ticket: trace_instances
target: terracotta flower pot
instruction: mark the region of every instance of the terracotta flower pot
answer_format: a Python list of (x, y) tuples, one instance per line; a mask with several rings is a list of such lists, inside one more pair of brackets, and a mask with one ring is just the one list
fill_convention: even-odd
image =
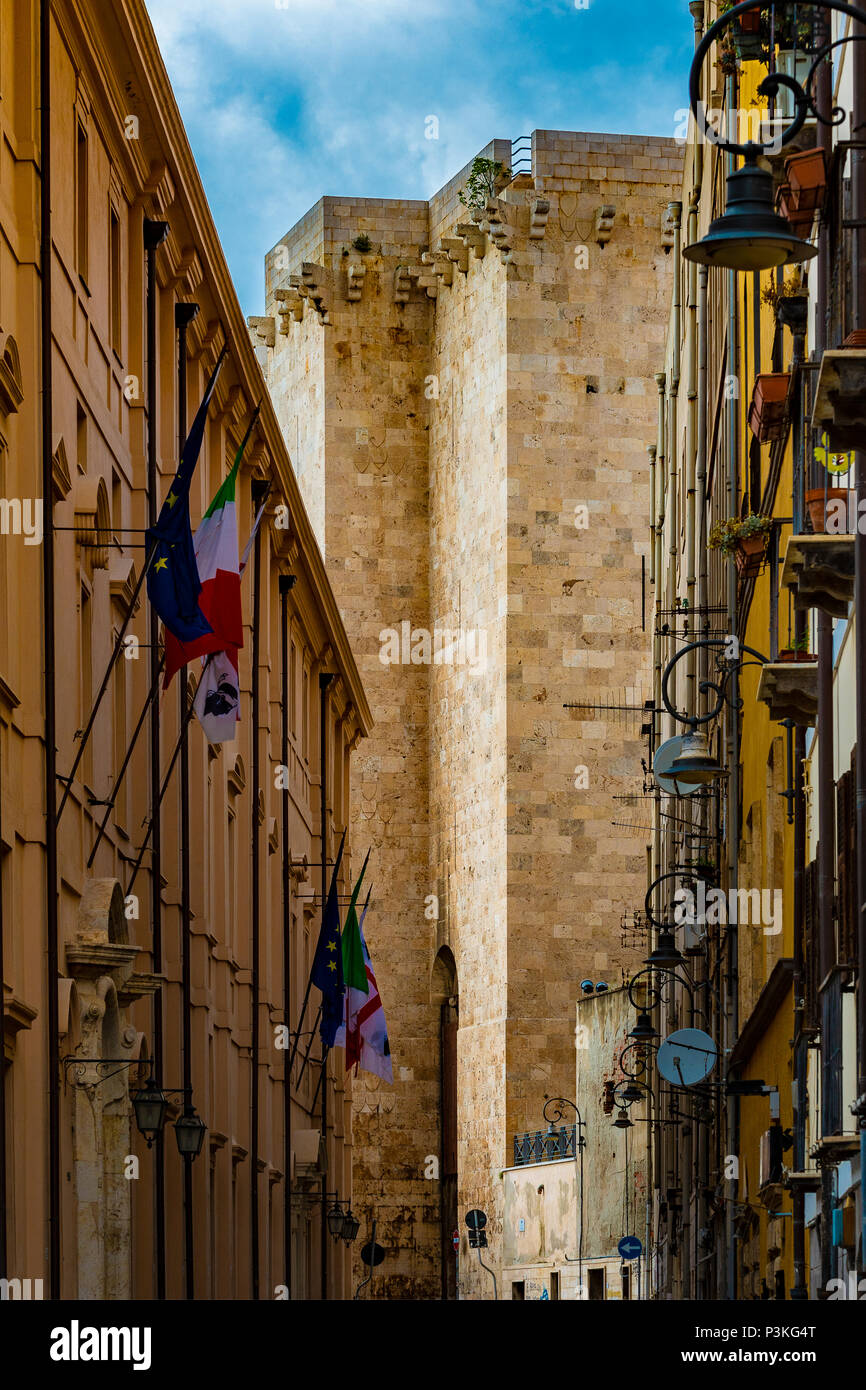
[(786, 162), (786, 174), (795, 208), (801, 212), (817, 210), (822, 204), (826, 187), (826, 168), (823, 149), (811, 149), (790, 156)]
[(848, 500), (848, 489), (822, 488), (806, 490), (805, 499), (814, 534), (825, 534), (826, 504), (835, 501), (843, 501), (847, 508)]
[(812, 662), (817, 660), (817, 655), (799, 651), (795, 649), (785, 649), (780, 651), (777, 658), (779, 662)]
[(800, 209), (795, 198), (792, 194), (790, 184), (787, 183), (780, 185), (777, 196), (777, 210), (791, 225), (793, 231), (798, 235), (802, 236), (808, 233), (811, 228), (814, 212)]
[(741, 538), (737, 543), (734, 554), (738, 571), (742, 577), (748, 578), (758, 577), (763, 564), (766, 548), (766, 536), (763, 532)]
[(749, 414), (749, 424), (753, 433), (760, 442), (766, 442), (779, 438), (784, 432), (786, 413), (786, 402), (790, 378), (788, 373), (760, 374), (756, 379)]

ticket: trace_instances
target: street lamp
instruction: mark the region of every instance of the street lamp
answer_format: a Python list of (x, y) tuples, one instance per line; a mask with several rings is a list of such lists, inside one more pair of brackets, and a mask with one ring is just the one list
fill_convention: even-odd
[(136, 1091), (131, 1099), (138, 1129), (145, 1139), (148, 1147), (152, 1147), (153, 1142), (163, 1130), (169, 1105), (168, 1099), (151, 1074), (144, 1086)]
[(194, 1105), (189, 1104), (184, 1107), (183, 1115), (178, 1118), (174, 1126), (178, 1150), (181, 1156), (193, 1159), (200, 1153), (207, 1127), (196, 1113)]
[[(741, 15), (761, 8), (762, 0), (744, 0), (718, 18), (706, 32), (696, 50), (690, 73), (689, 86), (690, 104), (701, 136), (729, 153), (743, 156), (746, 164), (728, 174), (726, 185), (726, 211), (711, 223), (707, 237), (683, 250), (684, 259), (704, 265), (715, 265), (738, 271), (755, 271), (805, 261), (817, 255), (817, 248), (795, 234), (789, 222), (774, 211), (772, 174), (758, 166), (758, 157), (767, 151), (785, 146), (798, 134), (810, 112), (824, 123), (840, 124), (846, 113), (836, 107), (828, 121), (816, 108), (812, 83), (818, 68), (832, 49), (849, 37), (825, 45), (816, 55), (803, 86), (785, 73), (770, 73), (757, 87), (757, 94), (775, 97), (783, 86), (792, 93), (796, 110), (793, 120), (771, 144), (752, 141), (740, 144), (717, 137), (710, 124), (700, 98), (702, 65), (711, 46)], [(866, 12), (841, 0), (801, 0), (822, 11), (834, 11), (866, 24)]]
[(334, 1204), (327, 1213), (327, 1225), (329, 1233), (335, 1241), (342, 1237), (346, 1215), (341, 1206), (339, 1200), (335, 1200)]
[(340, 1234), (345, 1243), (349, 1244), (353, 1243), (357, 1236), (360, 1228), (360, 1222), (349, 1207), (344, 1215), (342, 1229)]

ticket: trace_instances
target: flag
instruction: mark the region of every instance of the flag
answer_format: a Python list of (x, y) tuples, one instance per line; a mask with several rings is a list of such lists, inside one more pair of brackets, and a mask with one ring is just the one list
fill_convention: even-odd
[(385, 1016), (363, 931), (369, 900), (369, 893), (357, 929), (365, 971), (365, 989), (358, 988), (347, 979), (347, 999), (345, 1013), (345, 1022), (337, 1034), (336, 1043), (345, 1047), (347, 1072), (354, 1066), (376, 1075), (389, 1084), (393, 1084), (393, 1068)]
[(236, 482), (242, 457), (259, 412), (257, 406), (235, 457), (231, 470), (216, 493), (195, 534), (194, 550), (201, 591), (197, 603), (211, 630), (189, 642), (178, 641), (169, 630), (165, 633), (166, 656), (163, 689), (167, 688), (175, 672), (196, 657), (243, 647), (243, 636), (236, 503)]
[(182, 450), (180, 464), (155, 526), (146, 531), (146, 541), (150, 548), (147, 587), (150, 602), (170, 633), (181, 642), (192, 642), (212, 632), (211, 626), (199, 607), (198, 601), (201, 588), (194, 550), (189, 511), (189, 494), (191, 481), (200, 453), (208, 410), (225, 353), (224, 349), (217, 362)]
[(357, 901), (369, 858), (368, 850), (353, 892), (341, 940), (344, 982), (348, 991), (359, 990), (366, 995), (367, 991), (367, 983), (362, 944), (356, 908)]
[[(232, 740), (236, 734), (236, 725), (240, 718), (238, 648), (231, 646), (203, 658), (203, 667), (193, 704), (194, 711), (209, 742), (214, 744)], [(266, 498), (258, 512), (239, 567), (239, 575), (243, 575), (252, 544), (266, 506)]]
[(311, 981), (322, 993), (320, 1032), (323, 1048), (328, 1049), (334, 1046), (334, 1039), (342, 1020), (345, 985), (343, 975), (339, 908), (337, 888), (337, 880), (345, 839), (344, 830), (337, 856), (323, 913), (322, 924), (311, 971)]

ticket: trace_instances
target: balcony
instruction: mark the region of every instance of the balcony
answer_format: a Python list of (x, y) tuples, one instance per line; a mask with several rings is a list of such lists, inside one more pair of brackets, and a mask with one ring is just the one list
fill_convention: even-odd
[(813, 727), (816, 721), (818, 700), (817, 687), (817, 662), (813, 659), (797, 660), (771, 662), (762, 667), (756, 698), (769, 706), (771, 720), (782, 721), (789, 718), (797, 725)]
[(514, 1167), (567, 1159), (574, 1159), (576, 1150), (576, 1125), (549, 1130), (523, 1133), (514, 1136), (514, 1154), (513, 1163)]
[(818, 438), (823, 430), (828, 436), (828, 448), (834, 451), (843, 452), (862, 447), (866, 433), (866, 347), (844, 347), (823, 353), (819, 372), (812, 415), (812, 427)]
[(855, 541), (853, 535), (805, 534), (791, 537), (787, 546), (781, 577), (781, 586), (791, 591), (795, 610), (818, 609), (835, 618), (847, 618), (849, 604), (853, 598), (854, 586)]

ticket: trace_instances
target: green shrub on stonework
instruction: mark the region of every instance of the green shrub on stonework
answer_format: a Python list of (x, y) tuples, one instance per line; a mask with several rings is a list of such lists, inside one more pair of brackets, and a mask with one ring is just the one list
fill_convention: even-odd
[(495, 196), (497, 183), (503, 178), (510, 178), (510, 171), (499, 161), (491, 160), (481, 156), (476, 156), (473, 161), (465, 187), (458, 192), (459, 201), (466, 207), (483, 209), (490, 198)]

